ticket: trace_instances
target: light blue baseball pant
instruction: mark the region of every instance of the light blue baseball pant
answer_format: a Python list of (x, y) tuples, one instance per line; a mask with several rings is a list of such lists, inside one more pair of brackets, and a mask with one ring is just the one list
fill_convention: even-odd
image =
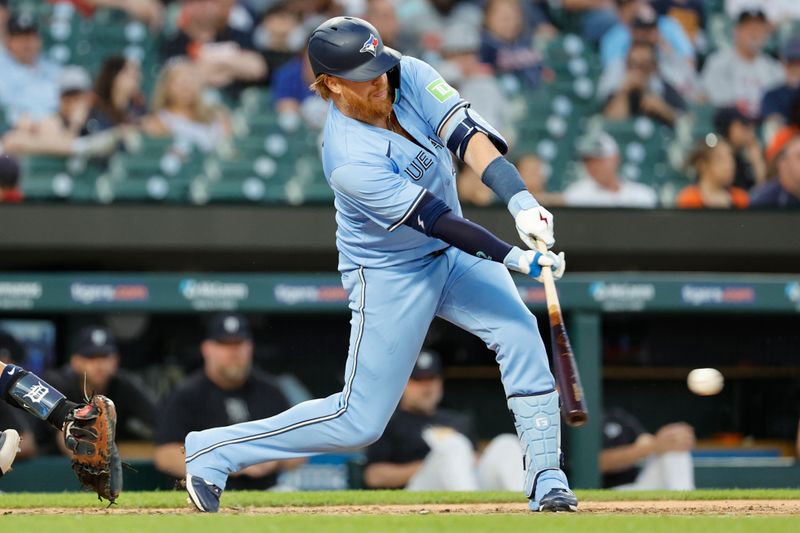
[[(439, 316), (477, 335), (495, 352), (506, 396), (512, 399), (554, 391), (555, 384), (535, 318), (523, 303), (509, 273), (502, 264), (476, 258), (452, 247), (441, 254), (428, 256), (397, 268), (361, 268), (343, 273), (343, 284), (349, 295), (352, 328), (343, 390), (326, 398), (303, 402), (278, 415), (265, 419), (189, 433), (185, 441), (187, 471), (224, 489), (228, 474), (254, 464), (359, 448), (372, 443), (380, 437), (398, 404), (434, 316)], [(552, 468), (538, 476), (537, 494), (545, 494), (550, 487), (566, 487), (566, 478), (560, 470)], [(553, 422), (558, 425), (557, 410)]]

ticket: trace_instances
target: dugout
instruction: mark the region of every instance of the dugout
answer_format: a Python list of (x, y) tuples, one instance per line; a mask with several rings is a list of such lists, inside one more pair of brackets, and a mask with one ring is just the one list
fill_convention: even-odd
[[(796, 486), (798, 469), (790, 455), (798, 420), (800, 284), (797, 277), (773, 275), (573, 273), (560, 282), (559, 288), (573, 346), (577, 355), (592, 416), (589, 425), (568, 435), (571, 476), (576, 487), (597, 487), (596, 454), (600, 446), (599, 405), (621, 405), (635, 414), (650, 431), (669, 421), (685, 420), (696, 426), (701, 445), (697, 453), (697, 482), (700, 487)], [(88, 321), (101, 320), (117, 329), (124, 365), (140, 373), (158, 393), (164, 394), (186, 373), (198, 367), (203, 314), (213, 310), (238, 309), (252, 317), (256, 339), (256, 364), (273, 373), (295, 375), (316, 397), (340, 390), (349, 333), (346, 297), (335, 274), (260, 274), (100, 273), (0, 274), (0, 322), (50, 324), (55, 362), (64, 363), (69, 333)], [(491, 353), (475, 338), (442, 321), (433, 323), (427, 343), (443, 353), (446, 365), (446, 404), (472, 413), (482, 439), (513, 430)], [(716, 366), (727, 378), (722, 394), (706, 399), (689, 393), (684, 382), (690, 368)], [(519, 277), (520, 294), (538, 315), (543, 337), (547, 339), (543, 288)], [(143, 475), (132, 481), (134, 488), (165, 485), (146, 460), (136, 463)], [(52, 467), (54, 459), (33, 460), (24, 468)], [(7, 490), (13, 490), (15, 482), (9, 477)]]
[[(695, 424), (703, 441), (716, 439), (718, 449), (698, 463), (698, 486), (797, 486), (800, 477), (789, 453), (798, 414), (797, 384), (800, 379), (800, 235), (795, 214), (777, 211), (728, 212), (651, 210), (554, 209), (559, 248), (567, 251), (568, 274), (558, 287), (593, 414), (602, 401), (625, 405), (651, 429), (668, 420), (685, 419)], [(317, 396), (339, 390), (349, 330), (347, 310), (335, 264), (333, 208), (228, 206), (24, 204), (3, 206), (0, 216), (0, 319), (38, 320), (51, 324), (56, 356), (63, 358), (69, 332), (97, 316), (142, 332), (121, 344), (125, 365), (141, 373), (162, 393), (167, 385), (152, 378), (154, 366), (169, 365), (187, 370), (200, 363), (197, 354), (200, 314), (217, 309), (239, 309), (254, 319), (258, 363), (273, 372), (293, 372)], [(428, 340), (446, 356), (446, 402), (474, 413), (482, 437), (512, 429), (491, 355), (479, 340), (437, 321)], [(570, 436), (572, 479), (577, 487), (597, 486), (595, 466), (599, 432), (596, 415), (588, 426)], [(726, 376), (726, 387), (719, 396), (699, 399), (686, 391), (685, 374), (694, 366), (718, 366)], [(513, 243), (517, 240), (504, 209), (472, 209), (465, 215)], [(519, 277), (521, 293), (538, 316), (546, 339), (543, 290)], [(10, 491), (21, 476), (9, 476), (2, 488)]]

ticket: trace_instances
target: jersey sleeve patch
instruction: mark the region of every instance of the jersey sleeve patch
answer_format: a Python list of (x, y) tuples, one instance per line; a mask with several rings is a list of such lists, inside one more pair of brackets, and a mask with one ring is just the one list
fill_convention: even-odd
[(445, 102), (453, 96), (457, 95), (457, 91), (446, 82), (443, 78), (439, 77), (431, 82), (426, 86), (426, 90), (441, 103)]

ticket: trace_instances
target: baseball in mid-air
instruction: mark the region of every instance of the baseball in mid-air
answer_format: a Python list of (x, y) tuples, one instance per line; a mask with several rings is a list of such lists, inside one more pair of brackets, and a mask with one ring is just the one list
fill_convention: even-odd
[(712, 396), (717, 394), (724, 388), (724, 378), (720, 371), (714, 368), (698, 368), (693, 370), (688, 374), (687, 383), (689, 390), (695, 394), (702, 396)]

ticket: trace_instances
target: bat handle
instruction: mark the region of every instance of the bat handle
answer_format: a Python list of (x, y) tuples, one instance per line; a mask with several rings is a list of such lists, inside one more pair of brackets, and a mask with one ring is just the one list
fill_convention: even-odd
[[(548, 309), (552, 306), (560, 306), (558, 296), (555, 285), (555, 281), (553, 277), (552, 270), (548, 267), (542, 267), (542, 279), (545, 290)], [(541, 240), (535, 239), (536, 250), (545, 255), (548, 251), (545, 243)]]

